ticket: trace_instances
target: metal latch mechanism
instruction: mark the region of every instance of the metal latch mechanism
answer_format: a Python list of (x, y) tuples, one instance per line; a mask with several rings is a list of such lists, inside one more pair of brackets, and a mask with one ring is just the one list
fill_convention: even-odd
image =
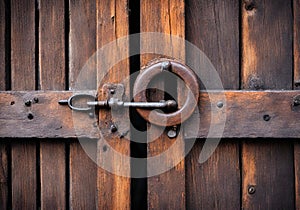
[[(60, 100), (58, 103), (61, 105), (68, 105), (70, 109), (76, 111), (80, 111), (84, 112), (87, 111), (91, 111), (95, 107), (105, 109), (111, 109), (116, 110), (122, 108), (130, 107), (148, 109), (166, 109), (169, 111), (176, 110), (177, 104), (175, 100), (162, 100), (158, 102), (129, 102), (123, 101), (124, 94), (125, 90), (124, 85), (120, 84), (105, 84), (102, 89), (108, 93), (107, 99), (102, 101), (97, 101), (95, 96), (88, 94), (84, 93), (80, 94), (76, 94), (65, 100)], [(82, 99), (88, 100), (85, 102), (85, 106), (77, 106), (73, 104), (76, 102)]]
[[(132, 107), (137, 108), (137, 112), (148, 122), (161, 126), (172, 126), (181, 124), (191, 116), (197, 106), (199, 97), (199, 88), (198, 79), (194, 72), (187, 66), (177, 61), (168, 59), (163, 59), (149, 65), (140, 73), (136, 80), (133, 88), (134, 102), (130, 102), (123, 100), (125, 91), (123, 84), (105, 84), (102, 89), (107, 95), (107, 99), (103, 101), (97, 101), (95, 96), (87, 94), (79, 94), (71, 96), (68, 100), (60, 100), (58, 104), (67, 105), (74, 111), (90, 111), (96, 107), (100, 108), (116, 110), (126, 107)], [(178, 110), (176, 101), (172, 100), (153, 102), (147, 102), (146, 89), (153, 78), (166, 70), (178, 76), (185, 84), (187, 91), (185, 103), (184, 102)], [(90, 99), (82, 106), (73, 105), (76, 100), (80, 101), (80, 98)], [(167, 113), (161, 112), (155, 110), (154, 111), (148, 109), (164, 109), (168, 111)]]

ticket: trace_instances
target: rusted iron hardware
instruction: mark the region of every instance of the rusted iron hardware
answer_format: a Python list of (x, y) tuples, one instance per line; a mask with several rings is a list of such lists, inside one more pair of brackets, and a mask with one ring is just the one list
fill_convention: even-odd
[(163, 61), (160, 61), (149, 66), (147, 66), (137, 78), (133, 90), (134, 100), (137, 101), (147, 102), (147, 95), (144, 87), (148, 85), (151, 81), (151, 80), (162, 72), (167, 71), (172, 73), (179, 77), (185, 84), (188, 90), (187, 96), (184, 104), (177, 111), (170, 113), (163, 113), (156, 111), (152, 111), (150, 116), (150, 111), (148, 110), (137, 108), (138, 113), (147, 121), (154, 124), (161, 126), (169, 126), (178, 125), (182, 123), (188, 119), (192, 115), (194, 111), (197, 106), (199, 97), (199, 86), (197, 77), (195, 73), (187, 66), (177, 61), (164, 59)]
[[(81, 111), (86, 112), (90, 111), (95, 107), (107, 109), (117, 109), (129, 107), (148, 109), (161, 109), (165, 108), (168, 110), (173, 110), (177, 108), (177, 104), (176, 101), (172, 100), (162, 100), (158, 102), (126, 102), (122, 100), (122, 99), (124, 92), (124, 86), (121, 84), (115, 84), (116, 89), (109, 88), (109, 95), (107, 99), (108, 100), (101, 101), (97, 101), (95, 96), (88, 94), (83, 93), (81, 94), (76, 94), (65, 100), (59, 100), (58, 104), (63, 105), (68, 105), (72, 110), (77, 111)], [(81, 99), (86, 99), (90, 100), (86, 102), (86, 106), (85, 107), (81, 107), (73, 105), (76, 100), (80, 100)]]

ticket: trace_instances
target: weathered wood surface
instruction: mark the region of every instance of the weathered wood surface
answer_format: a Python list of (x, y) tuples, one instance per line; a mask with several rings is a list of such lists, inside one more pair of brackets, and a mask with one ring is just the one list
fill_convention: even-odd
[[(118, 131), (114, 133), (110, 131), (110, 126), (114, 123), (120, 128), (119, 122), (125, 119), (129, 119), (129, 113), (127, 109), (113, 117), (106, 110), (99, 110), (99, 127), (103, 129), (103, 137), (97, 143), (97, 162), (99, 165), (102, 161), (114, 170), (118, 171), (122, 168), (128, 171), (127, 177), (119, 176), (115, 173), (111, 173), (98, 166), (97, 175), (97, 209), (131, 209), (130, 180), (130, 162), (125, 159), (118, 161), (111, 157), (104, 158), (107, 151), (114, 150), (128, 157), (130, 156), (130, 142), (126, 140), (120, 140), (120, 135), (124, 135)], [(107, 44), (124, 36), (129, 35), (129, 9), (127, 0), (96, 0), (97, 16), (96, 18), (97, 22), (97, 49), (99, 50)], [(110, 49), (105, 52), (106, 57), (97, 56), (97, 75), (98, 99), (105, 100), (107, 96), (107, 90), (102, 89), (103, 84), (108, 83), (123, 83), (125, 87), (125, 93), (129, 97), (129, 81), (124, 81), (130, 75), (129, 62), (129, 39), (127, 43), (113, 42)], [(117, 60), (122, 53), (126, 58), (117, 63)], [(114, 65), (109, 69), (104, 69), (107, 64)]]
[[(239, 45), (239, 2), (233, 0), (225, 1), (219, 0), (215, 1), (197, 0), (186, 0), (186, 36), (187, 40), (194, 44), (208, 56), (219, 75), (225, 89), (235, 90), (239, 88), (239, 59), (240, 54)], [(240, 209), (240, 182), (239, 159), (239, 143), (234, 141), (230, 142), (224, 139), (217, 149), (207, 161), (201, 164), (197, 162), (203, 147), (204, 141), (197, 141), (186, 160), (187, 174), (187, 209)], [(208, 126), (210, 125), (210, 111), (206, 109), (203, 100), (203, 96), (201, 96), (200, 102), (200, 117), (201, 125), (199, 126), (201, 135), (193, 135), (198, 132), (189, 128), (189, 122), (186, 123), (185, 130), (185, 134), (186, 138), (206, 135)], [(187, 52), (187, 60), (197, 60), (194, 55)], [(224, 138), (229, 136), (230, 130), (225, 130)], [(204, 89), (203, 84), (201, 89)], [(204, 117), (205, 114), (208, 118)]]
[[(226, 122), (223, 137), (226, 138), (253, 138), (262, 137), (285, 138), (297, 138), (300, 136), (299, 127), (297, 120), (300, 115), (299, 109), (300, 107), (293, 106), (293, 97), (298, 95), (299, 91), (225, 91), (224, 93), (226, 97), (226, 105), (220, 109), (227, 113), (226, 114)], [(194, 129), (189, 129), (189, 125), (192, 125), (198, 121), (193, 115), (186, 123), (185, 128), (185, 138), (192, 138), (199, 137), (201, 138), (206, 137), (208, 132), (209, 126), (220, 122), (211, 122), (211, 112), (217, 113), (220, 110), (217, 105), (220, 92), (216, 92), (206, 93), (200, 93), (200, 97), (199, 101), (200, 105), (200, 113), (198, 117), (200, 117), (200, 124), (198, 132)]]
[[(7, 37), (6, 28), (7, 27), (6, 20), (6, 12), (7, 8), (4, 0), (1, 0), (0, 3), (0, 91), (4, 91), (8, 88), (7, 84), (8, 84), (6, 79), (7, 75), (6, 64), (6, 43), (7, 43), (5, 38)], [(4, 142), (0, 144), (0, 209), (7, 209), (9, 200), (8, 193), (9, 180), (8, 177), (8, 152), (10, 148), (9, 144), (8, 144)]]
[[(66, 85), (65, 52), (65, 1), (56, 0), (43, 1), (39, 1), (39, 41), (39, 81), (38, 88), (42, 90), (65, 90)], [(40, 152), (39, 156), (40, 166), (40, 177), (41, 209), (62, 209), (66, 208), (66, 202), (67, 198), (66, 189), (66, 164), (65, 143), (60, 141), (49, 141), (45, 140), (40, 142)]]
[[(59, 105), (58, 101), (62, 99), (66, 99), (72, 95), (72, 93), (68, 91), (51, 91), (45, 92), (41, 91), (25, 92), (19, 91), (21, 92), (1, 92), (1, 113), (6, 114), (1, 116), (0, 137), (20, 138), (24, 137), (45, 138), (63, 138), (88, 137), (94, 138), (98, 136), (98, 131), (93, 125), (93, 120), (89, 118), (88, 113), (74, 113), (66, 106)], [(31, 107), (27, 107), (23, 104), (27, 99), (32, 100), (36, 97), (40, 102), (31, 104)], [(78, 129), (75, 133), (73, 118), (76, 119), (76, 126), (81, 120), (82, 129)], [(32, 112), (33, 118), (32, 120), (28, 119), (28, 114)]]
[(296, 209), (299, 209), (300, 205), (300, 180), (299, 176), (300, 172), (300, 145), (299, 141), (294, 143), (294, 158), (295, 176), (295, 203)]
[[(71, 0), (69, 3), (70, 22), (69, 43), (69, 89), (73, 90), (80, 89), (81, 84), (80, 80), (86, 80), (88, 83), (91, 89), (94, 84), (94, 89), (96, 89), (96, 69), (95, 63), (91, 62), (94, 58), (92, 57), (96, 50), (96, 1), (83, 0), (79, 1), (75, 0)], [(70, 154), (69, 159), (70, 181), (70, 209), (96, 209), (97, 203), (96, 201), (97, 197), (96, 187), (97, 189), (97, 165), (86, 153), (78, 140), (70, 141), (69, 148)], [(92, 147), (96, 148), (96, 140), (94, 143), (90, 143)], [(90, 70), (87, 63), (91, 63), (91, 70)], [(87, 76), (82, 79), (83, 74)]]
[[(145, 0), (141, 1), (140, 32), (158, 32), (180, 37), (184, 39), (185, 35), (185, 19), (184, 15), (185, 9), (183, 0), (169, 1), (158, 1)], [(185, 209), (186, 198), (185, 197), (185, 162), (183, 159), (173, 168), (165, 173), (152, 177), (148, 177), (148, 209), (173, 209), (177, 208), (181, 209)], [(157, 164), (162, 165), (167, 165), (167, 162), (178, 162), (174, 154), (183, 154), (185, 146), (182, 135), (182, 130), (180, 133), (175, 139), (170, 140), (167, 135), (163, 132), (163, 128), (148, 124), (148, 131), (147, 136), (148, 140), (147, 155), (148, 158), (158, 155), (166, 150), (176, 141), (180, 142), (179, 147), (175, 149), (173, 154), (169, 156), (165, 159), (161, 159)], [(185, 47), (177, 44), (172, 45), (172, 38), (171, 36), (165, 41), (166, 48), (158, 55), (151, 54), (141, 55), (141, 66), (147, 65), (151, 60), (156, 58), (159, 56), (170, 55), (170, 52), (166, 51), (167, 49), (171, 50), (172, 57), (185, 61)], [(161, 90), (167, 89), (166, 91), (173, 89), (172, 91), (177, 90), (177, 87), (173, 84), (171, 88), (169, 83), (165, 83), (162, 81), (158, 81), (152, 86)], [(156, 101), (164, 98), (164, 93), (159, 91), (152, 91), (151, 100)], [(150, 48), (157, 43), (154, 41), (147, 43), (142, 40), (141, 46), (141, 50)], [(153, 165), (148, 164), (146, 173), (151, 174)], [(181, 96), (181, 91), (177, 94)], [(162, 46), (157, 46), (155, 47), (159, 48)]]
[(7, 25), (6, 22), (6, 18), (5, 13), (7, 8), (6, 7), (5, 0), (1, 0), (0, 3), (0, 50), (0, 79), (0, 90), (3, 91), (7, 89), (7, 83), (6, 78), (7, 74), (6, 65), (5, 59), (6, 61), (6, 43), (7, 43), (5, 38), (7, 37), (6, 29)]
[[(200, 93), (199, 105), (200, 115), (192, 115), (190, 119), (185, 123), (185, 130), (184, 134), (185, 138), (206, 138), (211, 121), (211, 111), (216, 112), (226, 112), (227, 119), (223, 136), (225, 138), (254, 138), (258, 137), (287, 138), (298, 138), (300, 134), (298, 118), (300, 115), (300, 107), (292, 106), (293, 97), (298, 95), (299, 91), (225, 91), (223, 92), (213, 91), (209, 93), (205, 92)], [(30, 92), (22, 91), (10, 91), (8, 92), (0, 92), (1, 99), (0, 104), (1, 108), (0, 127), (0, 137), (20, 138), (23, 137), (48, 138), (69, 138), (82, 137), (95, 138), (99, 137), (98, 129), (93, 126), (94, 120), (89, 117), (87, 113), (73, 112), (66, 106), (59, 105), (58, 100), (69, 97), (74, 93), (69, 91), (34, 91)], [(225, 94), (226, 98), (226, 102), (221, 110), (217, 105), (220, 93)], [(33, 99), (35, 97), (39, 98), (39, 103), (33, 103), (30, 107), (26, 107), (23, 102), (27, 99)], [(199, 116), (201, 120), (198, 131), (194, 126), (188, 126), (194, 124)], [(29, 112), (33, 114), (33, 119), (29, 121), (28, 116)], [(73, 119), (78, 129), (75, 132)], [(219, 120), (211, 124), (213, 125), (219, 123)], [(18, 127), (14, 126), (18, 123)]]
[(294, 74), (294, 88), (299, 89), (300, 89), (300, 1), (298, 0), (294, 0), (293, 3), (293, 14), (294, 18), (293, 27), (294, 31), (293, 35), (294, 39), (293, 41), (294, 45), (293, 47), (294, 51)]
[[(294, 26), (294, 56), (294, 88), (299, 90), (300, 88), (300, 1), (298, 0), (294, 0), (293, 3)], [(294, 158), (295, 178), (295, 202), (296, 208), (300, 209), (300, 144), (298, 139), (298, 142), (295, 142), (294, 147)]]
[[(279, 0), (275, 1), (263, 0), (253, 1), (249, 1), (245, 1), (241, 4), (242, 24), (242, 66), (241, 73), (242, 87), (246, 89), (256, 90), (261, 89), (291, 89), (293, 77), (292, 67), (293, 63), (293, 50), (292, 34), (293, 16), (291, 1)], [(294, 188), (293, 142), (288, 142), (284, 139), (279, 141), (274, 140), (261, 142), (257, 141), (245, 141), (242, 145), (242, 208), (247, 209), (295, 209)], [(282, 137), (288, 138), (292, 134), (288, 135), (285, 131), (290, 125), (290, 120), (286, 119), (279, 127), (283, 127), (282, 132)], [(282, 108), (290, 106), (287, 99), (282, 99), (278, 101), (281, 105), (281, 109), (290, 110), (290, 108)], [(255, 193), (249, 193), (249, 186), (255, 187)], [(280, 115), (274, 115), (273, 120), (280, 119)], [(290, 131), (296, 137), (300, 137), (297, 133)], [(260, 122), (254, 121), (253, 125), (258, 124)], [(297, 112), (294, 112), (292, 116), (297, 116)], [(272, 123), (272, 115), (268, 122)], [(275, 134), (276, 131), (268, 131)]]
[[(12, 90), (35, 90), (36, 86), (35, 77), (36, 77), (35, 64), (37, 57), (36, 57), (35, 34), (35, 2), (31, 1), (11, 1), (11, 50), (10, 54), (11, 76), (11, 86)], [(12, 196), (11, 194), (12, 209), (37, 209), (37, 172), (36, 143), (31, 141), (21, 141), (18, 143), (15, 142), (11, 144), (11, 182), (12, 190), (11, 188)], [(13, 131), (18, 123), (11, 129)]]

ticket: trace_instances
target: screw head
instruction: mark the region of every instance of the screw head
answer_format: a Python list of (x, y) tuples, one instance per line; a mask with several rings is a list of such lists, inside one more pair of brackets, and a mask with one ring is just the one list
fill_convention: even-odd
[(169, 129), (167, 133), (167, 136), (172, 139), (173, 137), (174, 139), (177, 135), (177, 126), (176, 126), (169, 128)]
[(90, 118), (93, 118), (94, 117), (94, 113), (92, 112), (90, 112), (89, 115)]
[(271, 119), (270, 115), (267, 114), (263, 116), (264, 121), (266, 121), (266, 122), (270, 120)]
[(36, 97), (34, 97), (33, 101), (36, 103), (40, 102), (38, 101), (40, 100)]
[(300, 95), (298, 95), (294, 97), (293, 102), (293, 106), (299, 106), (300, 104)]
[(25, 104), (27, 107), (31, 106), (31, 102), (32, 101), (28, 100), (26, 102), (25, 100)]
[(28, 113), (27, 118), (30, 120), (32, 120), (34, 117), (32, 113)]
[(110, 94), (113, 94), (111, 95), (115, 94), (115, 89), (110, 89)]
[(255, 186), (252, 185), (248, 187), (248, 193), (250, 194), (254, 194), (256, 190)]
[(161, 69), (165, 71), (166, 71), (170, 70), (171, 62), (169, 61), (164, 61), (161, 65)]
[(116, 125), (114, 124), (112, 124), (110, 128), (111, 132), (113, 133), (117, 131), (118, 129)]
[(169, 130), (167, 133), (168, 137), (171, 138), (175, 138), (177, 136), (176, 131), (172, 130)]
[(221, 101), (217, 103), (217, 107), (220, 108), (222, 108), (224, 105), (222, 101)]

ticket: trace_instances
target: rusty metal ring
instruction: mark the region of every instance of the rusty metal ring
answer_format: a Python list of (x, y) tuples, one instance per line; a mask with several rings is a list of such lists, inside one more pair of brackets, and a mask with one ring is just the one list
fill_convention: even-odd
[[(165, 60), (154, 64), (146, 68), (137, 78), (133, 89), (134, 101), (147, 102), (146, 94), (146, 90), (148, 85), (153, 78), (160, 73), (165, 70), (172, 72), (183, 80), (185, 84), (189, 91), (188, 92), (186, 100), (182, 107), (178, 110), (174, 112), (170, 113), (163, 113), (153, 110), (137, 109), (138, 113), (147, 121), (154, 124), (161, 126), (171, 126), (180, 124), (189, 118), (192, 114), (197, 106), (198, 101), (199, 97), (199, 86), (198, 82), (197, 77), (193, 71), (188, 67), (176, 61), (170, 60)], [(150, 112), (151, 114), (151, 119), (150, 116)]]

